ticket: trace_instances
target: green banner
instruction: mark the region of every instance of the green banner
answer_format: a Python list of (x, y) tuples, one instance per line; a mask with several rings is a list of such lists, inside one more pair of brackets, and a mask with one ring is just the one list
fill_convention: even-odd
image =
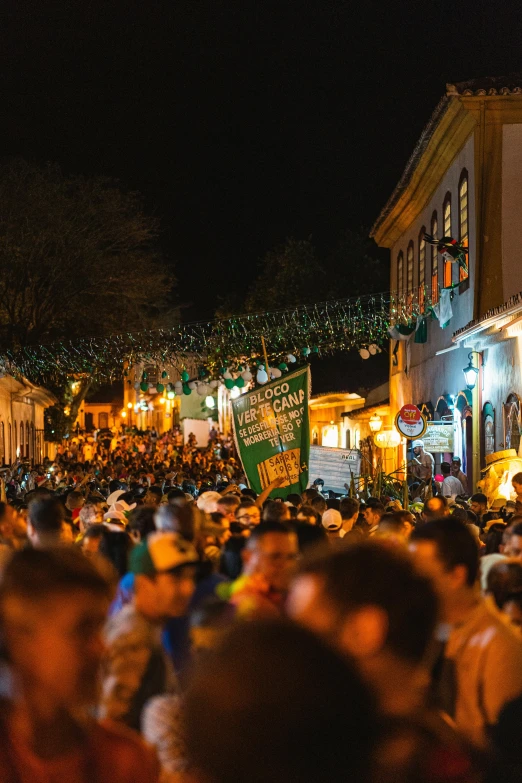
[(308, 403), (310, 387), (310, 372), (308, 366), (242, 395), (232, 402), (235, 441), (250, 487), (259, 494), (275, 479), (281, 477), (285, 478), (285, 483), (270, 494), (276, 497), (285, 497), (290, 493), (300, 493), (308, 486), (308, 471), (310, 444)]

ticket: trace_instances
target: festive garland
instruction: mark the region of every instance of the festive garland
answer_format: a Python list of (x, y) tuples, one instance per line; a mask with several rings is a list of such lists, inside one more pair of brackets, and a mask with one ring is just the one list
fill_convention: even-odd
[(24, 376), (36, 384), (61, 383), (67, 378), (93, 375), (100, 381), (111, 381), (128, 375), (128, 368), (135, 366), (155, 366), (166, 380), (165, 367), (174, 367), (181, 376), (188, 365), (201, 365), (200, 378), (223, 376), (226, 383), (226, 374), (251, 372), (244, 365), (257, 365), (257, 372), (265, 370), (262, 349), (262, 337), (266, 342), (269, 363), (283, 371), (287, 359), (297, 354), (305, 358), (312, 353), (333, 353), (357, 348), (364, 359), (380, 351), (380, 346), (389, 340), (388, 329), (392, 323), (412, 321), (429, 304), (424, 293), (421, 306), (416, 296), (387, 293), (325, 302), (265, 313), (240, 315), (232, 318), (177, 325), (170, 328), (124, 333), (107, 337), (87, 337), (72, 341), (62, 341), (46, 346), (28, 346), (16, 352), (7, 350), (0, 359), (4, 372), (17, 376)]

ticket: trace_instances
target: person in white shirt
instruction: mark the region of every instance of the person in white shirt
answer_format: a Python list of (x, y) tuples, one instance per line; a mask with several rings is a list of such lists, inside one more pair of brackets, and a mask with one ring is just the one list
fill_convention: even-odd
[(456, 496), (464, 494), (464, 488), (460, 480), (451, 474), (451, 467), (449, 462), (441, 462), (441, 472), (444, 478), (442, 485), (442, 495), (447, 498), (454, 500)]

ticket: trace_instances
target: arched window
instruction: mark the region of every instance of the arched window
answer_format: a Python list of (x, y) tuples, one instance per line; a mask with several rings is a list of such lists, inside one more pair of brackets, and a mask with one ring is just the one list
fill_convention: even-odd
[(413, 242), (410, 242), (407, 249), (407, 278), (406, 291), (409, 297), (412, 294), (413, 290), (414, 260), (414, 247)]
[(25, 456), (28, 460), (31, 456), (30, 451), (30, 426), (29, 422), (26, 422), (25, 429)]
[[(464, 168), (460, 176), (459, 187), (459, 241), (468, 248), (469, 245), (469, 216), (468, 193), (468, 172)], [(460, 283), (469, 277), (469, 253), (467, 257), (468, 267), (467, 271), (459, 267), (459, 277)]]
[(426, 257), (426, 244), (424, 238), (426, 231), (425, 227), (423, 226), (420, 231), (419, 235), (418, 244), (418, 294), (420, 310), (422, 312), (424, 311), (425, 293)]
[(506, 449), (514, 449), (518, 452), (520, 444), (521, 434), (520, 435), (521, 410), (520, 399), (517, 394), (513, 393), (508, 396), (507, 402), (504, 405), (504, 428), (505, 436), (504, 440)]
[(485, 457), (495, 452), (495, 412), (491, 403), (490, 402), (486, 402), (483, 407), (483, 451)]
[(15, 460), (18, 456), (18, 433), (17, 424), (16, 419), (13, 423), (13, 427), (14, 443), (13, 442), (14, 450), (14, 458)]
[(13, 460), (12, 459), (12, 426), (10, 422), (8, 425), (8, 464), (12, 464)]
[[(438, 262), (438, 253), (436, 245), (431, 245), (431, 299), (433, 304), (437, 303), (439, 299), (439, 285)], [(435, 211), (432, 216), (431, 223), (431, 235), (436, 239), (438, 239), (438, 227), (437, 212)]]
[(31, 423), (30, 432), (30, 447), (29, 456), (32, 462), (36, 461), (35, 460), (35, 428), (34, 423)]
[[(448, 192), (445, 197), (443, 207), (443, 237), (452, 237), (451, 220), (451, 194)], [(443, 261), (443, 284), (445, 288), (451, 286), (452, 282), (452, 263), (449, 261)]]
[(397, 258), (397, 293), (400, 298), (403, 294), (404, 288), (404, 260), (403, 253), (404, 252), (400, 251)]
[(25, 445), (24, 442), (24, 425), (22, 421), (20, 424), (20, 456), (22, 459), (25, 455), (24, 450)]

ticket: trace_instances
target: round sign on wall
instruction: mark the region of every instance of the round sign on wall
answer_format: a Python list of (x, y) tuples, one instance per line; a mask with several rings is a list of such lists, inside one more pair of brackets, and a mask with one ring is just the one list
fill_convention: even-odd
[(427, 427), (427, 423), (426, 419), (415, 405), (411, 404), (407, 404), (402, 407), (395, 419), (395, 426), (400, 434), (409, 439), (420, 438), (425, 432)]

